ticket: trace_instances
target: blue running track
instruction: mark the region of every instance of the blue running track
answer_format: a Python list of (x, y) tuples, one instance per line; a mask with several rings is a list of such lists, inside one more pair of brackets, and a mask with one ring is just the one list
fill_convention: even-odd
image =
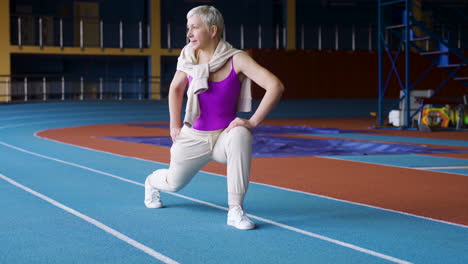
[[(154, 170), (168, 165), (91, 150), (35, 137), (36, 132), (48, 129), (97, 124), (168, 121), (166, 101), (154, 102), (89, 102), (0, 105), (0, 263), (231, 263), (468, 263), (468, 227), (305, 193), (254, 183), (250, 185), (246, 201), (246, 211), (259, 227), (254, 231), (238, 231), (226, 225), (226, 178), (201, 171), (186, 188), (176, 194), (162, 193), (162, 199), (167, 207), (160, 209), (147, 209), (143, 203), (143, 183), (146, 176)], [(284, 112), (279, 109), (269, 117), (283, 116)], [(412, 165), (394, 162), (397, 166)], [(305, 112), (300, 108), (301, 117)]]

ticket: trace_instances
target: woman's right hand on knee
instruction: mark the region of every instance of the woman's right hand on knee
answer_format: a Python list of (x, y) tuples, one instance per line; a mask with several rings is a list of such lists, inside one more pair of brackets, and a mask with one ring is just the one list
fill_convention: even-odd
[(179, 134), (180, 134), (181, 128), (179, 127), (171, 127), (170, 130), (170, 135), (172, 139), (173, 144), (175, 141), (176, 143), (176, 139)]

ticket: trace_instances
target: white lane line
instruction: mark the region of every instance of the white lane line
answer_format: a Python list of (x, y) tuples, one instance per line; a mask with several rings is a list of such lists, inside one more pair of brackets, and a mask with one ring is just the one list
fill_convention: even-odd
[[(25, 126), (42, 124), (46, 124), (57, 123), (63, 121), (72, 121), (74, 120), (66, 119), (55, 119), (57, 120), (47, 121), (31, 122), (18, 124), (2, 126), (0, 126), (0, 129), (12, 128)], [(78, 120), (106, 120), (109, 118), (99, 118), (94, 117), (90, 118), (81, 118)]]
[[(83, 106), (85, 105), (79, 106), (73, 106), (67, 105), (69, 106), (57, 107), (53, 107), (45, 108), (41, 107), (33, 109), (27, 110), (16, 110), (12, 109), (11, 111), (5, 110), (0, 113), (0, 118), (17, 114), (41, 114), (53, 112), (70, 112), (74, 111), (75, 112), (95, 110), (126, 110), (120, 106)], [(149, 106), (145, 105), (141, 106), (140, 101), (138, 105), (135, 109), (132, 105), (130, 105), (131, 109), (138, 110), (146, 110), (147, 108), (142, 109), (142, 107)], [(162, 105), (154, 104), (154, 108), (149, 108), (153, 111), (158, 111), (157, 107)], [(149, 105), (152, 107), (153, 105)]]
[[(370, 255), (383, 259), (396, 263), (403, 264), (410, 264), (411, 262), (406, 261), (374, 251), (341, 241), (317, 234), (304, 230), (290, 226), (277, 222), (264, 218), (253, 215), (248, 214), (249, 217), (286, 229), (292, 231), (312, 237), (335, 244)], [(144, 184), (115, 175), (94, 169), (81, 165), (51, 157), (40, 154), (33, 152), (8, 144), (4, 142), (0, 141), (0, 144), (5, 146), (25, 153), (54, 161), (83, 169), (107, 176), (127, 182), (140, 186), (144, 187)], [(195, 202), (226, 211), (228, 210), (228, 208), (204, 201), (193, 198), (183, 195), (175, 193), (167, 193), (172, 195)]]
[[(80, 121), (87, 120), (85, 121), (94, 120), (108, 120), (114, 122), (119, 122), (119, 120), (111, 120), (107, 117), (88, 117), (90, 118), (85, 118), (69, 119), (71, 118), (65, 119), (57, 119), (50, 121), (46, 121), (32, 122), (17, 124), (2, 126), (0, 126), (0, 129), (12, 128), (25, 126), (43, 124), (57, 123), (63, 121)], [(125, 112), (125, 114), (118, 114), (119, 118), (126, 116), (135, 117), (135, 114), (128, 114), (128, 112)], [(157, 116), (157, 113), (151, 113), (147, 114), (139, 114), (138, 117), (149, 116)], [(144, 119), (147, 121), (149, 120)]]
[[(48, 108), (44, 110), (40, 109), (28, 110), (21, 111), (23, 110), (15, 111), (3, 111), (0, 113), (0, 117), (8, 117), (15, 116), (15, 114), (26, 114), (23, 116), (28, 116), (36, 114), (58, 113), (68, 113), (66, 112), (74, 113), (78, 113), (81, 111), (93, 111), (102, 110), (106, 111), (111, 110), (118, 110), (118, 109), (122, 110), (122, 108), (120, 107), (67, 107), (61, 107), (57, 108)], [(3, 120), (5, 119), (0, 119)]]
[[(390, 212), (434, 222), (446, 224), (459, 227), (468, 228), (468, 225), (465, 225), (442, 220), (418, 215), (376, 206), (345, 200), (327, 196), (308, 192), (291, 189), (285, 187), (281, 187), (258, 182), (250, 181), (251, 184), (261, 185), (276, 189), (313, 196), (344, 203), (351, 204), (383, 211)], [(48, 141), (54, 142), (65, 145), (72, 146), (78, 148), (100, 153), (103, 153), (124, 158), (132, 158), (134, 159), (168, 166), (170, 164), (144, 159), (139, 157), (127, 156), (101, 150), (98, 150), (78, 145), (63, 142), (44, 137), (39, 136), (38, 133), (49, 130), (50, 129), (39, 131), (34, 134), (35, 137)], [(225, 175), (218, 174), (206, 171), (200, 171), (213, 176), (226, 178)], [(411, 169), (413, 168), (385, 165), (381, 165), (384, 166)], [(456, 175), (467, 176), (465, 175), (452, 173), (438, 172), (436, 173), (452, 174)], [(380, 165), (382, 164), (368, 163), (375, 165)], [(344, 160), (338, 159), (341, 161), (350, 161), (348, 160)], [(323, 158), (328, 158), (326, 157), (320, 157)]]
[(39, 114), (35, 115), (19, 116), (12, 117), (0, 119), (0, 121), (8, 121), (26, 119), (45, 118), (64, 117), (81, 116), (93, 114), (103, 114), (107, 116), (109, 116), (109, 114), (116, 114), (133, 112), (137, 114), (140, 113), (145, 113), (149, 112), (154, 113), (154, 111), (122, 111), (121, 109), (117, 109), (114, 111), (107, 111), (109, 109), (106, 109), (106, 111), (80, 111), (69, 112), (61, 111), (60, 113), (56, 114)]
[[(348, 162), (357, 163), (361, 163), (379, 166), (395, 168), (409, 169), (412, 170), (421, 170), (420, 167), (408, 167), (397, 165), (385, 164), (368, 161), (358, 160), (360, 161), (354, 160), (350, 160), (341, 158), (338, 156), (316, 156), (320, 158), (330, 159)], [(459, 176), (467, 176), (466, 174), (456, 173), (456, 172), (436, 171), (432, 171), (435, 173), (447, 174)], [(449, 159), (457, 159), (461, 161), (466, 161), (465, 159), (457, 158), (452, 158), (452, 157)], [(423, 156), (424, 155), (410, 154), (411, 155), (419, 156)]]
[(28, 110), (7, 111), (3, 111), (0, 113), (0, 117), (13, 115), (20, 114), (32, 115), (33, 114), (43, 114), (53, 112), (78, 112), (83, 111), (98, 110), (102, 109), (109, 110), (116, 109), (114, 110), (123, 109), (120, 107), (58, 107), (56, 108), (46, 108), (45, 110), (41, 108), (34, 109)]
[(19, 183), (0, 173), (0, 178), (13, 185), (43, 200), (69, 213), (74, 215), (91, 224), (104, 231), (121, 240), (142, 251), (156, 259), (169, 264), (178, 264), (178, 262), (158, 252), (131, 238), (108, 226), (102, 223), (63, 204), (49, 197), (31, 189)]
[(97, 109), (97, 107), (60, 107), (54, 108), (48, 107), (50, 108), (39, 108), (27, 110), (14, 110), (10, 111), (6, 110), (1, 112), (0, 115), (1, 116), (5, 115), (6, 116), (14, 114), (23, 113), (45, 113), (57, 111), (70, 110), (79, 110), (77, 111), (84, 109)]
[[(432, 170), (449, 169), (468, 169), (468, 166), (440, 166), (436, 167), (414, 167), (412, 168), (423, 170)], [(468, 159), (467, 162), (468, 164)]]
[[(88, 112), (84, 111), (80, 111), (78, 114), (76, 111), (70, 113), (66, 112), (62, 112), (55, 114), (41, 114), (22, 116), (17, 116), (6, 118), (4, 118), (0, 119), (0, 121), (9, 121), (21, 119), (42, 118), (64, 117), (81, 116), (93, 114), (112, 114), (127, 113), (129, 112), (115, 111), (92, 111)], [(139, 113), (141, 112), (137, 112), (135, 113)]]

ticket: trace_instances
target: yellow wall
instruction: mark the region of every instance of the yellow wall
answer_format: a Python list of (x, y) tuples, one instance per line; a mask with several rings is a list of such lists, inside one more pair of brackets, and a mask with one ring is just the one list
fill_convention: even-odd
[[(0, 62), (0, 75), (11, 75), (9, 44), (10, 46), (10, 34), (9, 27), (10, 23), (9, 4), (10, 0), (0, 0)], [(8, 88), (8, 93), (6, 90), (6, 82), (9, 77), (0, 77), (0, 102), (10, 101), (10, 96), (6, 96), (6, 94), (11, 94), (11, 88)], [(9, 84), (8, 87), (12, 87)]]

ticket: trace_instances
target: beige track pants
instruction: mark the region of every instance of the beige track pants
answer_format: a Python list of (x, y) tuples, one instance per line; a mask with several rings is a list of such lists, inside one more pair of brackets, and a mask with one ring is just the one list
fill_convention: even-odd
[(252, 145), (253, 138), (251, 132), (246, 128), (241, 126), (231, 129), (228, 134), (224, 130), (210, 131), (200, 131), (184, 126), (171, 149), (171, 159), (169, 169), (160, 169), (153, 172), (149, 177), (149, 182), (151, 186), (159, 190), (169, 192), (175, 192), (181, 189), (188, 184), (195, 174), (207, 163), (213, 160), (218, 162), (227, 164), (227, 178), (228, 202), (229, 206), (238, 205), (242, 206), (244, 197), (247, 190), (250, 176)]

